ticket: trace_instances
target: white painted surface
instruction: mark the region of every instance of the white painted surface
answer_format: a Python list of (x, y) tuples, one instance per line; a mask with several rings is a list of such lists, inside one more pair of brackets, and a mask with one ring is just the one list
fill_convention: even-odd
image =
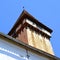
[[(4, 58), (7, 60), (9, 59), (11, 60), (15, 59), (13, 60), (25, 60), (26, 56), (26, 50), (19, 47), (15, 45), (11, 44), (6, 41), (0, 39), (0, 60), (3, 59), (4, 60)], [(5, 57), (3, 58), (1, 57)]]
[(49, 59), (42, 56), (40, 56), (34, 53), (29, 51), (28, 53), (29, 53), (30, 58), (28, 59), (33, 60), (49, 60)]
[(29, 58), (30, 59), (27, 58), (27, 54), (25, 49), (23, 48), (8, 42), (4, 40), (0, 39), (0, 60), (49, 60), (48, 58), (41, 56), (38, 55), (33, 52), (28, 51), (30, 52), (28, 52)]
[(4, 54), (0, 53), (0, 60), (16, 60), (16, 59)]

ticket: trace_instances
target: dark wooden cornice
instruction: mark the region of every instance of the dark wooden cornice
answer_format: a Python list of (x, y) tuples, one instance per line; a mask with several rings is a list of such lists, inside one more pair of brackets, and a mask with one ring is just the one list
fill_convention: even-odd
[(38, 33), (39, 34), (44, 35), (42, 36), (46, 37), (50, 39), (51, 36), (47, 35), (47, 34), (40, 30), (36, 27), (34, 27), (26, 22), (25, 22), (17, 32), (16, 31), (17, 34), (21, 32), (21, 30), (22, 32), (24, 28), (28, 28), (28, 27), (32, 30)]
[(20, 25), (25, 18), (26, 18), (32, 21), (38, 25), (45, 29), (49, 32), (52, 33), (52, 30), (40, 22), (31, 15), (25, 10), (23, 10), (23, 11), (17, 20), (17, 21), (12, 28), (8, 34), (9, 35), (11, 35), (16, 29), (19, 25), (19, 23)]

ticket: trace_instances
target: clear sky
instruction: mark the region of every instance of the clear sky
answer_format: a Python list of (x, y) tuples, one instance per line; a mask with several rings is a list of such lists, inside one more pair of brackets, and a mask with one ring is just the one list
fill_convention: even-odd
[(0, 0), (0, 32), (2, 32), (6, 34), (8, 33), (13, 26), (14, 24), (17, 20), (17, 19), (23, 10), (23, 5), (27, 11), (33, 16), (41, 22), (53, 30), (52, 37), (51, 36), (51, 41), (53, 48), (54, 51), (56, 56), (60, 57), (60, 0)]

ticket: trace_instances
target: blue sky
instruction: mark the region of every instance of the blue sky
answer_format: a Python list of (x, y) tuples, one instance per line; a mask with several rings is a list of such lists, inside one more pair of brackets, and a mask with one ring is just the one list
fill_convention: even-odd
[(6, 34), (8, 33), (13, 26), (14, 24), (17, 20), (17, 19), (23, 10), (23, 5), (27, 11), (33, 16), (41, 22), (52, 29), (53, 31), (51, 41), (55, 55), (59, 57), (60, 57), (60, 0), (0, 0), (0, 32), (2, 32)]

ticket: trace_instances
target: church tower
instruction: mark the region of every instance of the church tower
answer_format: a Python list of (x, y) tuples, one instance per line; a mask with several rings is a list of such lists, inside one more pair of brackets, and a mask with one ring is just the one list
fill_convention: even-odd
[(50, 41), (52, 30), (40, 22), (28, 13), (27, 11), (23, 10), (23, 11), (19, 17), (17, 21), (11, 30), (8, 34), (9, 35), (27, 44), (31, 46), (46, 52), (51, 54), (54, 55), (54, 54)]

